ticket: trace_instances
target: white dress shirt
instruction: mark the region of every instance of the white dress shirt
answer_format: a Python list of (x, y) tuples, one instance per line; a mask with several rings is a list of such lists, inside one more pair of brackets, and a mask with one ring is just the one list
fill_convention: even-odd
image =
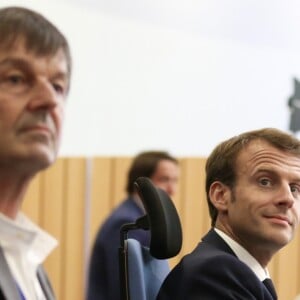
[(267, 278), (271, 278), (267, 269), (262, 267), (259, 263), (249, 252), (230, 237), (226, 234), (220, 230), (216, 228), (214, 228), (214, 229), (219, 236), (224, 240), (239, 259), (243, 262), (256, 274), (260, 281), (262, 281)]
[(46, 299), (37, 277), (37, 269), (39, 265), (43, 263), (46, 258), (57, 245), (57, 241), (46, 232), (33, 223), (23, 214), (20, 212), (15, 220), (9, 218), (0, 213), (0, 245), (3, 250), (5, 258), (14, 277), (26, 300), (44, 300)]

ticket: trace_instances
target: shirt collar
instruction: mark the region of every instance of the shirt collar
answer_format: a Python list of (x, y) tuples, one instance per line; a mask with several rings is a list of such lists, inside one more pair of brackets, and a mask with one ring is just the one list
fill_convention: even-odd
[(49, 254), (57, 245), (57, 240), (39, 227), (35, 224), (28, 218), (22, 213), (18, 213), (18, 214), (15, 220), (11, 219), (0, 213), (0, 243), (3, 248), (25, 252), (29, 255), (29, 258), (37, 264), (41, 264)]
[(243, 262), (256, 274), (260, 281), (262, 281), (265, 279), (270, 277), (267, 268), (263, 268), (259, 263), (249, 252), (230, 237), (222, 231), (216, 228), (214, 228), (214, 229), (219, 236), (224, 240), (239, 259)]

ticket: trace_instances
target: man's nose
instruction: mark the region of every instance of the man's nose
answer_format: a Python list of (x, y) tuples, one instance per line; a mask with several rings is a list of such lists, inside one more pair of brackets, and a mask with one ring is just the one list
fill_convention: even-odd
[(50, 82), (49, 82), (45, 80), (41, 80), (36, 83), (36, 84), (33, 89), (28, 104), (29, 109), (33, 110), (42, 109), (50, 109), (55, 107), (58, 103), (58, 97), (55, 92), (55, 90)]
[(173, 183), (169, 183), (168, 187), (167, 188), (167, 192), (169, 195), (170, 196), (174, 196), (174, 195), (176, 192), (177, 188), (177, 184)]
[(285, 205), (289, 207), (293, 206), (294, 202), (295, 202), (295, 198), (292, 191), (291, 192), (291, 188), (289, 184), (284, 184), (280, 189), (277, 202), (280, 205)]

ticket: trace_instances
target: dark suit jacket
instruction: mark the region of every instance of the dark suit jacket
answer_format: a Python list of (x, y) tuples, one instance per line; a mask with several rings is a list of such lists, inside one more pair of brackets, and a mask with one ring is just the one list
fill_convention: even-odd
[(255, 300), (273, 300), (272, 296), (264, 285), (250, 268), (244, 263), (237, 258), (230, 248), (218, 234), (214, 230), (210, 230), (198, 245), (193, 252), (185, 256), (181, 261), (170, 273), (164, 282), (160, 290), (157, 300), (197, 300)]
[[(2, 248), (0, 248), (0, 300), (14, 300), (21, 299), (14, 279), (4, 256)], [(55, 298), (52, 287), (44, 270), (41, 265), (38, 269), (37, 276), (40, 283), (43, 291), (47, 300), (54, 300)]]
[[(87, 300), (119, 300), (120, 298), (119, 263), (119, 257), (118, 250), (120, 246), (120, 229), (123, 224), (133, 222), (144, 214), (142, 210), (132, 198), (128, 198), (119, 205), (106, 220), (98, 232), (96, 237), (91, 255), (89, 267), (89, 273), (87, 287)], [(140, 230), (133, 230), (128, 233), (128, 237), (136, 239), (143, 245), (149, 247), (150, 243), (150, 236), (149, 231)]]

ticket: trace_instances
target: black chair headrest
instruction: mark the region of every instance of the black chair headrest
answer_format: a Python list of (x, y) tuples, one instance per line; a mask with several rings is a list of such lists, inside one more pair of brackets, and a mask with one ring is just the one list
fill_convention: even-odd
[(150, 243), (150, 254), (154, 257), (160, 259), (165, 259), (170, 258), (178, 254), (181, 249), (182, 243), (182, 233), (180, 220), (175, 206), (173, 202), (165, 191), (155, 187), (149, 178), (143, 177), (139, 177), (134, 184), (143, 203), (148, 219), (151, 238)]

